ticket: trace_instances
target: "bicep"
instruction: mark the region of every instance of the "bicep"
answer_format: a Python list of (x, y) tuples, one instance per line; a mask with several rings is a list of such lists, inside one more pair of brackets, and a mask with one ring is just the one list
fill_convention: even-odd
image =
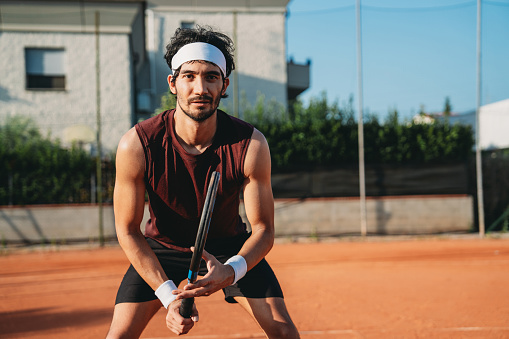
[(269, 147), (263, 135), (259, 131), (254, 130), (252, 139), (247, 152), (244, 167), (245, 178), (244, 196), (244, 200), (246, 215), (253, 228), (256, 227), (273, 228), (274, 210), (274, 204), (271, 183), (271, 163)]
[(116, 179), (114, 193), (114, 202), (115, 222), (118, 233), (129, 233), (133, 231), (139, 231), (139, 227), (143, 217), (145, 201), (144, 162), (144, 155), (142, 147), (134, 129), (131, 129), (122, 139), (119, 144), (116, 159)]

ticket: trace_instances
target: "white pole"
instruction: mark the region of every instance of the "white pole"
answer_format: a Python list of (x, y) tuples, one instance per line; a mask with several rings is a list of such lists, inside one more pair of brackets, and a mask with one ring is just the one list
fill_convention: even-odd
[(150, 67), (150, 91), (151, 109), (156, 103), (156, 64), (155, 56), (156, 52), (155, 22), (155, 15), (153, 10), (148, 9), (146, 10), (147, 16), (147, 43), (148, 55)]
[(476, 130), (475, 134), (476, 148), (476, 165), (477, 187), (478, 209), (479, 235), (482, 239), (485, 234), (484, 207), (483, 189), (482, 166), (482, 161), (480, 139), (480, 118), (481, 96), (481, 0), (477, 0), (477, 52), (476, 50), (477, 58), (477, 74), (476, 85), (477, 89), (476, 102)]
[(99, 240), (100, 246), (104, 246), (103, 214), (102, 197), (102, 156), (101, 151), (102, 147), (101, 142), (101, 112), (100, 108), (101, 102), (100, 93), (101, 95), (100, 84), (100, 49), (99, 38), (100, 16), (99, 11), (95, 11), (95, 31), (96, 53), (96, 112), (97, 134), (96, 133), (97, 151), (96, 169), (97, 177), (97, 191), (96, 189), (99, 215), (98, 214), (99, 220), (98, 219), (99, 227)]
[(357, 24), (357, 63), (358, 85), (358, 137), (359, 159), (359, 175), (360, 197), (360, 213), (361, 235), (366, 237), (367, 231), (366, 202), (365, 177), (364, 145), (363, 126), (363, 99), (362, 92), (363, 94), (362, 77), (362, 56), (361, 23), (361, 8), (360, 4), (361, 0), (357, 0), (356, 8)]
[(235, 117), (241, 117), (239, 110), (239, 92), (238, 59), (238, 53), (237, 22), (237, 15), (238, 17), (237, 11), (233, 11), (233, 38), (234, 44), (236, 48), (234, 56), (234, 62), (237, 69), (233, 71), (233, 104), (234, 108), (233, 109)]

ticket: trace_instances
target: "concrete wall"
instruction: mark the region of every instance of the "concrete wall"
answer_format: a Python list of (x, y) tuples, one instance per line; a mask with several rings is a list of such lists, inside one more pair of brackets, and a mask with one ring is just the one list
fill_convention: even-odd
[[(7, 116), (21, 115), (33, 118), (45, 136), (49, 131), (52, 137), (61, 139), (65, 143), (69, 141), (65, 131), (74, 126), (79, 126), (89, 131), (94, 141), (96, 128), (96, 79), (95, 56), (95, 35), (90, 33), (1, 32), (0, 37), (0, 107), (0, 122), (4, 122)], [(100, 39), (101, 105), (102, 141), (105, 152), (114, 151), (120, 138), (131, 126), (132, 104), (132, 79), (129, 40), (128, 34), (101, 34)], [(65, 91), (26, 90), (25, 47), (56, 48), (65, 48), (65, 65), (66, 87)]]
[[(367, 215), (367, 228), (368, 234), (426, 234), (446, 232), (469, 231), (473, 226), (473, 200), (471, 196), (405, 196), (398, 197), (368, 198), (366, 203)], [(305, 236), (316, 235), (322, 236), (348, 234), (360, 234), (360, 204), (358, 198), (316, 198), (318, 199), (294, 200), (277, 200), (275, 204), (275, 220), (277, 236), (290, 236), (301, 235)]]
[[(455, 196), (418, 196), (371, 198), (367, 200), (368, 234), (426, 234), (448, 232), (466, 232), (472, 229), (473, 221), (473, 200), (471, 196), (459, 195)], [(73, 240), (97, 239), (99, 235), (97, 205), (68, 205), (66, 206), (51, 206), (5, 207), (0, 209), (0, 238), (7, 242), (36, 242), (45, 241), (58, 243)], [(329, 198), (331, 199), (275, 200), (275, 214), (276, 236), (281, 237), (308, 236), (328, 236), (352, 234), (360, 234), (359, 209), (359, 200), (351, 198)], [(104, 205), (104, 236), (110, 238), (115, 237), (113, 207)], [(148, 218), (148, 210), (146, 210), (143, 225)], [(241, 214), (246, 221), (245, 214), (241, 205)]]
[[(98, 219), (98, 209), (96, 205), (69, 205), (63, 206), (53, 205), (51, 206), (35, 206), (4, 208), (0, 209), (0, 238), (4, 241), (27, 242), (39, 242), (43, 241), (59, 243), (65, 241), (74, 240), (99, 239)], [(113, 209), (111, 205), (104, 207), (104, 236), (111, 237), (115, 235)]]

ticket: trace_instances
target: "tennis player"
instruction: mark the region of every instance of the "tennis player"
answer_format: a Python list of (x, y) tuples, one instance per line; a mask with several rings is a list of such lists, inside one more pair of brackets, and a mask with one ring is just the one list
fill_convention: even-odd
[[(121, 283), (117, 295), (112, 322), (107, 338), (138, 338), (154, 314), (163, 306), (167, 309), (166, 326), (177, 335), (188, 333), (200, 317), (195, 303), (191, 318), (183, 318), (179, 313), (180, 300), (190, 297), (208, 296), (222, 289), (227, 302), (238, 303), (253, 317), (269, 338), (299, 338), (299, 334), (286, 308), (281, 288), (275, 275), (264, 258), (273, 246), (274, 236), (274, 205), (271, 187), (271, 168), (269, 148), (264, 136), (250, 124), (230, 116), (218, 109), (220, 99), (226, 96), (230, 73), (234, 69), (232, 41), (227, 35), (200, 27), (196, 29), (177, 29), (166, 49), (165, 58), (173, 73), (167, 77), (170, 89), (177, 99), (176, 109), (164, 112), (136, 125), (123, 136), (117, 149), (114, 206), (116, 229), (119, 242), (131, 264)], [(182, 289), (176, 287), (186, 279), (209, 179), (213, 171), (218, 171), (221, 177), (201, 269), (202, 278)], [(240, 193), (243, 193), (246, 214), (251, 226), (250, 233), (239, 215)], [(143, 217), (146, 192), (149, 199), (150, 218), (142, 233), (140, 226)]]

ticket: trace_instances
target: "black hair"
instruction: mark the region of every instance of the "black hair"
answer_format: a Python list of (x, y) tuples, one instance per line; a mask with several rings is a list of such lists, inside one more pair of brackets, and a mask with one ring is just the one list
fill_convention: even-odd
[[(226, 35), (222, 33), (214, 31), (209, 27), (204, 27), (198, 26), (195, 28), (178, 28), (166, 47), (166, 52), (164, 57), (171, 70), (171, 60), (178, 51), (181, 48), (185, 45), (196, 42), (202, 42), (210, 44), (218, 48), (223, 54), (226, 60), (226, 73), (224, 77), (228, 77), (235, 68), (233, 55), (234, 49), (233, 41)], [(179, 69), (174, 72), (174, 80), (178, 75)]]

